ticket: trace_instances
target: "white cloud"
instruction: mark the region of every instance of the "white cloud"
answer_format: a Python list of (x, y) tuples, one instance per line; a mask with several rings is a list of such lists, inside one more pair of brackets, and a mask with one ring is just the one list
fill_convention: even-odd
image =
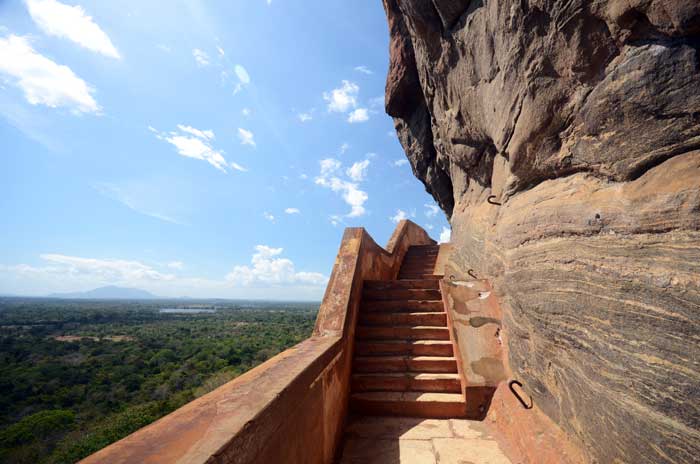
[(406, 159), (397, 159), (399, 160), (395, 160), (393, 163), (394, 166), (399, 167), (408, 164), (408, 160)]
[(302, 123), (305, 122), (312, 120), (312, 114), (310, 113), (299, 113), (297, 116), (298, 118)]
[(220, 57), (224, 57), (225, 56), (225, 52), (223, 48), (219, 46), (217, 46), (217, 51)]
[(408, 214), (404, 211), (400, 209), (397, 209), (396, 214), (393, 216), (389, 218), (392, 222), (397, 223), (401, 221), (401, 220), (408, 219)]
[(267, 220), (273, 223), (275, 222), (275, 216), (270, 213), (266, 211), (263, 213), (263, 217)]
[(308, 175), (304, 173), (303, 173), (299, 175), (299, 178), (303, 180), (304, 180), (308, 179)]
[(320, 161), (320, 165), (321, 171), (319, 176), (314, 179), (316, 184), (332, 190), (333, 192), (340, 193), (344, 201), (351, 207), (351, 211), (345, 217), (358, 217), (365, 214), (364, 204), (368, 199), (367, 193), (359, 189), (358, 183), (352, 182), (342, 179), (337, 175), (342, 166), (341, 162), (336, 159), (329, 158)]
[(358, 182), (364, 180), (366, 176), (366, 172), (370, 162), (369, 160), (363, 160), (365, 161), (356, 162), (349, 168), (347, 169), (346, 173), (353, 181)]
[(208, 54), (200, 49), (194, 48), (196, 49), (193, 49), (192, 53), (198, 66), (203, 67), (208, 66), (210, 63)]
[(236, 85), (234, 89), (234, 95), (243, 89), (243, 87), (247, 86), (251, 81), (250, 77), (246, 69), (240, 64), (235, 64), (234, 71), (239, 81)]
[(327, 158), (329, 159), (324, 159), (319, 162), (321, 169), (321, 176), (326, 177), (331, 174), (335, 173), (343, 165), (339, 160), (331, 158)]
[(184, 269), (184, 263), (180, 261), (172, 261), (168, 263), (167, 262), (167, 267), (171, 268), (172, 269), (180, 270)]
[(348, 117), (347, 121), (350, 123), (366, 122), (369, 118), (368, 110), (365, 108), (358, 108), (351, 112)]
[(438, 213), (439, 213), (440, 209), (437, 205), (427, 203), (429, 204), (424, 204), (425, 208), (426, 208), (425, 212), (425, 216), (429, 218), (435, 217)]
[(368, 67), (364, 65), (361, 65), (356, 67), (355, 66), (354, 70), (361, 73), (369, 75), (373, 74), (373, 73)]
[(236, 64), (234, 70), (239, 80), (242, 84), (249, 84), (250, 82), (250, 78), (248, 72), (242, 65)]
[(231, 162), (230, 165), (232, 169), (242, 172), (247, 172), (248, 170), (248, 169), (235, 162)]
[(228, 164), (223, 155), (223, 151), (219, 151), (213, 148), (211, 142), (214, 138), (214, 133), (209, 130), (201, 130), (188, 126), (182, 125), (178, 125), (179, 132), (160, 133), (155, 129), (149, 126), (149, 130), (155, 133), (158, 139), (166, 141), (175, 147), (180, 155), (187, 157), (206, 161), (217, 169), (226, 173)]
[(190, 126), (178, 124), (177, 127), (182, 131), (203, 139), (212, 140), (215, 138), (213, 131), (209, 130), (199, 130)]
[(347, 142), (343, 142), (339, 149), (339, 154), (341, 155), (345, 154), (350, 147), (350, 146)]
[(341, 87), (332, 90), (332, 91), (323, 93), (323, 97), (328, 103), (328, 110), (332, 112), (338, 112), (345, 113), (357, 107), (357, 96), (359, 92), (359, 86), (352, 82), (343, 79)]
[(251, 110), (248, 108), (243, 108), (241, 111), (242, 115), (246, 117), (249, 117), (251, 114)]
[(286, 214), (300, 214), (300, 210), (298, 208), (290, 207), (291, 208), (287, 208), (284, 210)]
[(10, 77), (23, 92), (25, 97), (30, 104), (35, 105), (39, 104), (54, 108), (59, 107), (66, 107), (77, 113), (97, 113), (101, 110), (92, 95), (93, 89), (67, 66), (60, 65), (36, 52), (24, 37), (11, 35), (6, 38), (0, 38), (0, 73)]
[(256, 148), (256, 144), (254, 140), (254, 136), (252, 132), (242, 128), (238, 128), (238, 136), (242, 145), (249, 145)]
[(387, 134), (387, 136), (393, 138), (397, 138), (396, 132), (394, 131), (388, 131)]
[(258, 286), (301, 285), (320, 286), (325, 284), (328, 278), (322, 274), (313, 272), (297, 272), (294, 264), (290, 259), (278, 257), (283, 252), (283, 248), (274, 248), (264, 245), (257, 245), (251, 260), (252, 266), (235, 266), (231, 272), (226, 276), (227, 281), (234, 285), (241, 286)]
[(442, 230), (439, 237), (439, 243), (445, 243), (450, 241), (451, 237), (451, 229), (448, 228), (443, 226)]
[(49, 35), (68, 39), (89, 50), (114, 58), (121, 58), (119, 53), (107, 35), (79, 5), (73, 6), (64, 4), (55, 0), (25, 0), (28, 10), (33, 20), (39, 28)]

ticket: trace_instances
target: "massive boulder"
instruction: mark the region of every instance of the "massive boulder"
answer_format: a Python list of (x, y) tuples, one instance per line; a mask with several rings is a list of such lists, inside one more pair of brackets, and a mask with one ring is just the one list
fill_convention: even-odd
[(688, 0), (384, 0), (391, 38), (386, 104), (414, 172), (451, 220), (453, 249), (449, 272), (466, 277), (468, 269), (491, 279), (504, 307), (503, 339), (507, 344), (510, 367), (537, 405), (583, 448), (593, 463), (692, 463), (700, 457), (700, 1)]

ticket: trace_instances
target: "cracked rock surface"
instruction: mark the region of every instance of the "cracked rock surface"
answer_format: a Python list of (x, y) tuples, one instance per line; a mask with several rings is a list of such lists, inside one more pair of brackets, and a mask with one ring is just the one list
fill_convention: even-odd
[[(384, 0), (391, 38), (385, 103), (414, 172), (451, 220), (453, 249), (449, 273), (465, 277), (469, 269), (492, 280), (504, 306), (503, 336), (508, 345), (510, 366), (540, 408), (586, 451), (591, 462), (694, 463), (700, 455), (700, 7), (698, 0), (492, 0)], [(494, 194), (501, 207), (485, 201)]]

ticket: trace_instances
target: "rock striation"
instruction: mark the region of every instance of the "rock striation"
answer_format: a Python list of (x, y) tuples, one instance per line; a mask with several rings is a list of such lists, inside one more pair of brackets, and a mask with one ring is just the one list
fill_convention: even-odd
[(502, 338), (506, 344), (510, 368), (542, 411), (584, 448), (590, 463), (696, 463), (700, 450), (700, 3), (695, 0), (383, 0), (391, 39), (385, 103), (414, 172), (449, 217), (453, 230), (448, 272), (466, 278), (468, 269), (491, 280), (503, 306)]

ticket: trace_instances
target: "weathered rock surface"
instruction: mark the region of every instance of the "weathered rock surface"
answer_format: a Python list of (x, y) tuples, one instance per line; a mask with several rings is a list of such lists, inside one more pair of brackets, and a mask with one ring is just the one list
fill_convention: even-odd
[[(450, 272), (465, 277), (468, 269), (491, 279), (502, 300), (504, 313), (503, 337), (508, 346), (510, 366), (540, 408), (586, 449), (591, 462), (692, 463), (700, 454), (700, 3), (696, 0), (615, 0), (591, 2), (583, 0), (384, 0), (391, 34), (391, 57), (385, 104), (415, 173), (450, 218), (453, 229)], [(485, 200), (495, 194), (499, 207)]]

